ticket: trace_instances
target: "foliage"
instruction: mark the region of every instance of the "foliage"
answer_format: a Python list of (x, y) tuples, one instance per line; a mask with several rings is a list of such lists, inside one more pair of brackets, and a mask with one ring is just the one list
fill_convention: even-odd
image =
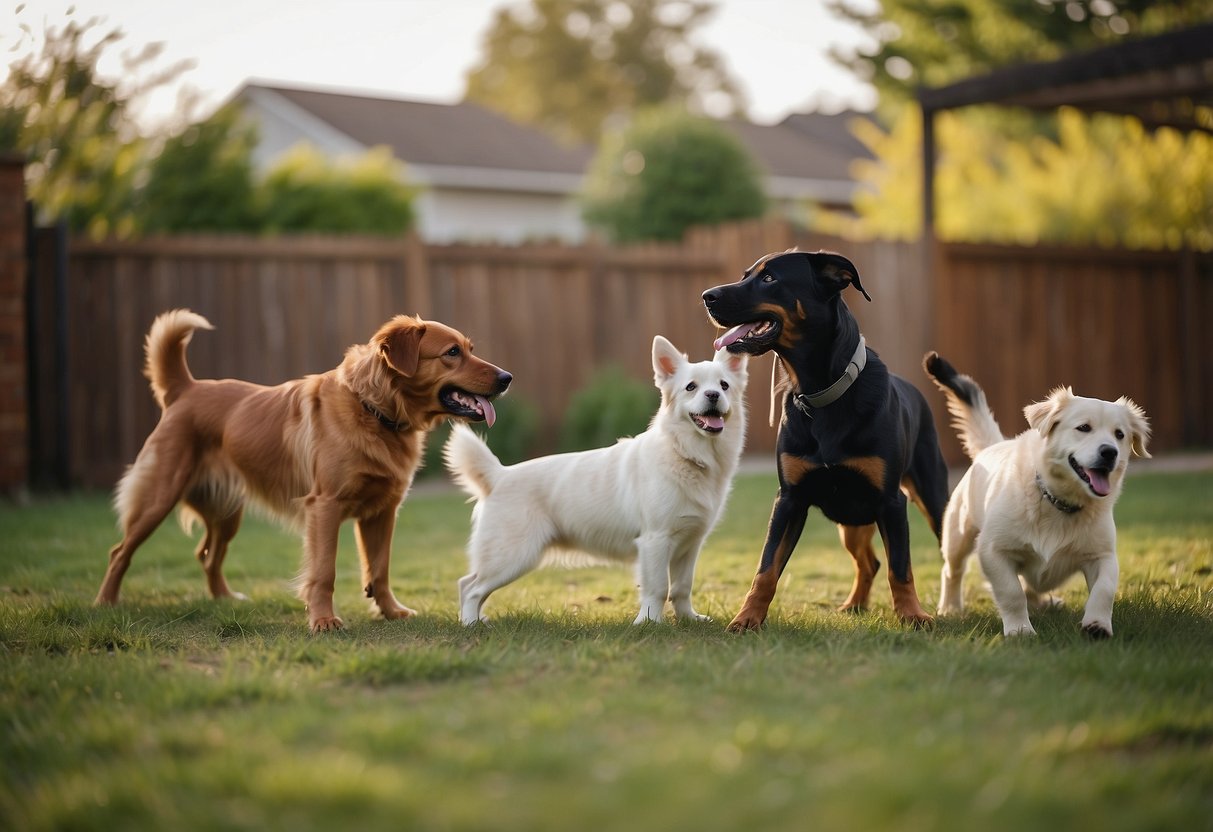
[[(185, 67), (179, 66), (155, 75), (134, 89), (107, 82), (98, 75), (97, 64), (103, 54), (123, 39), (119, 29), (100, 31), (97, 19), (81, 23), (69, 19), (61, 28), (47, 27), (39, 50), (29, 52), (10, 64), (8, 76), (0, 87), (0, 148), (19, 152), (27, 158), (27, 192), (38, 208), (40, 222), (64, 220), (72, 229), (95, 236), (131, 234), (135, 227), (132, 206), (145, 147), (135, 128), (130, 105), (137, 97), (167, 81)], [(127, 74), (133, 76), (159, 55), (159, 47), (154, 44), (127, 61)], [(27, 26), (25, 35), (34, 39)]]
[(221, 231), (248, 231), (258, 229), (259, 221), (255, 205), (252, 153), (256, 140), (255, 130), (242, 122), (239, 108), (230, 105), (166, 141), (160, 153), (151, 161), (148, 179), (139, 199), (138, 224), (142, 232)]
[(403, 182), (403, 164), (394, 158), (387, 147), (378, 147), (357, 158), (332, 162), (312, 146), (300, 145), (283, 155), (267, 173), (259, 189), (266, 230), (273, 232), (321, 231), (326, 232), (361, 232), (389, 235), (401, 233), (412, 224), (414, 191)]
[[(1023, 143), (1006, 139), (989, 126), (948, 111), (937, 116), (937, 136), (943, 150), (937, 171), (937, 232), (942, 240), (1028, 244), (1047, 242), (1150, 248), (1213, 250), (1213, 136), (1198, 132), (1183, 134), (1167, 128), (1147, 133), (1136, 120), (1105, 116), (1089, 119), (1072, 109), (1059, 112), (1059, 138), (1037, 136)], [(917, 110), (907, 109), (888, 134), (869, 121), (859, 127), (859, 136), (873, 150), (876, 160), (856, 162), (855, 172), (864, 186), (854, 201), (860, 220), (850, 229), (863, 235), (912, 240), (921, 233), (921, 118)]]
[[(867, 615), (840, 615), (832, 609), (847, 593), (854, 569), (832, 526), (814, 511), (784, 574), (766, 630), (741, 637), (723, 631), (750, 585), (775, 486), (772, 469), (738, 477), (720, 525), (707, 542), (696, 573), (696, 605), (715, 622), (632, 627), (636, 598), (630, 569), (540, 569), (494, 595), (487, 608), (492, 624), (467, 630), (458, 624), (455, 601), (471, 509), (460, 492), (414, 493), (400, 511), (392, 567), (393, 588), (419, 616), (389, 623), (368, 614), (349, 523), (343, 528), (336, 574), (337, 604), (349, 627), (344, 633), (308, 636), (304, 608), (286, 586), (299, 558), (299, 538), (249, 515), (226, 561), (232, 582), (251, 602), (211, 602), (189, 541), (169, 522), (146, 542), (127, 575), (122, 605), (108, 609), (90, 605), (115, 533), (111, 508), (103, 494), (0, 505), (0, 715), (0, 822), (13, 830), (314, 830), (350, 827), (547, 832), (557, 830), (669, 829), (1052, 830), (1206, 829), (1213, 806), (1213, 664), (1213, 534), (1212, 473), (1132, 473), (1117, 507), (1121, 579), (1112, 641), (1090, 643), (1077, 629), (1087, 588), (1079, 578), (1062, 588), (1062, 606), (1033, 613), (1038, 639), (1007, 642), (977, 569), (967, 579), (968, 612), (925, 633), (899, 627), (880, 588)], [(918, 590), (929, 607), (938, 590), (939, 552), (919, 513), (910, 512)]]
[(881, 0), (879, 7), (858, 7), (850, 0), (827, 0), (831, 12), (864, 28), (880, 44), (875, 51), (845, 54), (835, 49), (834, 58), (877, 86), (884, 115), (892, 117), (920, 86), (936, 87), (1013, 63), (1056, 59), (1067, 53), (1113, 43), (1128, 37), (1154, 34), (1207, 21), (1213, 16), (1213, 0)]
[(628, 128), (605, 137), (588, 173), (583, 198), (583, 214), (588, 223), (603, 228), (615, 241), (678, 240), (689, 226), (762, 216), (766, 206), (760, 173), (742, 145), (721, 126), (705, 118), (692, 116), (674, 108), (643, 113)]
[(719, 55), (692, 42), (692, 33), (710, 17), (712, 4), (698, 0), (533, 0), (528, 4), (500, 8), (484, 37), (481, 62), (467, 74), (465, 97), (519, 121), (540, 127), (567, 141), (593, 142), (612, 123), (648, 106), (679, 102), (696, 111), (721, 116), (744, 110), (741, 95)]
[(560, 443), (561, 452), (584, 450), (612, 445), (621, 437), (636, 435), (646, 429), (660, 401), (658, 391), (650, 384), (637, 380), (617, 366), (611, 365), (598, 370), (586, 385), (573, 396), (565, 414)]

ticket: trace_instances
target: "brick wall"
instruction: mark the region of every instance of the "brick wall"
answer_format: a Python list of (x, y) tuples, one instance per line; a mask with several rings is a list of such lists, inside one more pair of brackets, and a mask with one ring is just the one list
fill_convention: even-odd
[(11, 496), (24, 494), (28, 478), (27, 346), (25, 315), (27, 274), (26, 255), (26, 213), (22, 158), (0, 155), (0, 493)]

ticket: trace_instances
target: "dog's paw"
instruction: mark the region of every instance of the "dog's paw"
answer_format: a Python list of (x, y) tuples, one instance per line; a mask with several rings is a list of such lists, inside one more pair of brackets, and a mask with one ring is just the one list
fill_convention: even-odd
[(309, 622), (310, 632), (314, 635), (321, 632), (334, 631), (339, 630), (344, 628), (344, 623), (339, 617), (334, 616), (317, 617)]
[(680, 621), (711, 622), (713, 620), (710, 616), (692, 611), (691, 613), (677, 616)]
[(899, 614), (899, 618), (902, 624), (917, 630), (928, 630), (933, 628), (935, 623), (935, 618), (923, 610), (919, 610), (918, 612), (904, 615)]
[(1027, 623), (1022, 625), (1004, 625), (1004, 637), (1035, 637), (1037, 634), (1031, 624)]
[(727, 626), (728, 631), (734, 633), (741, 633), (760, 630), (764, 625), (765, 619), (754, 614), (743, 612), (736, 616)]
[(383, 618), (387, 620), (396, 620), (408, 618), (416, 615), (417, 611), (397, 603), (385, 608), (380, 606), (379, 611)]
[(1083, 622), (1081, 626), (1083, 633), (1092, 640), (1102, 640), (1111, 638), (1113, 634), (1110, 622), (1094, 621)]

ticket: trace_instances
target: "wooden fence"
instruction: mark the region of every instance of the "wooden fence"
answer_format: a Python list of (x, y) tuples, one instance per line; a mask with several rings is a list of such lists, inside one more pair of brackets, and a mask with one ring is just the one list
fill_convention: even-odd
[[(848, 291), (847, 299), (870, 343), (889, 365), (924, 389), (944, 426), (942, 400), (920, 370), (922, 352), (934, 347), (983, 383), (1007, 432), (1020, 430), (1018, 410), (1057, 383), (1073, 382), (1078, 393), (1105, 396), (1132, 394), (1154, 419), (1158, 449), (1213, 444), (1209, 399), (1213, 385), (1213, 353), (1207, 321), (1213, 320), (1213, 258), (1188, 255), (956, 246), (940, 246), (929, 271), (922, 246), (889, 242), (851, 242), (797, 232), (783, 222), (754, 222), (692, 232), (681, 244), (632, 247), (430, 245), (407, 239), (178, 237), (129, 243), (72, 241), (65, 289), (56, 297), (49, 276), (34, 281), (43, 323), (33, 337), (39, 366), (56, 366), (44, 354), (62, 352), (67, 397), (43, 399), (39, 422), (64, 426), (57, 442), (71, 485), (111, 487), (159, 417), (141, 373), (143, 336), (157, 312), (182, 305), (206, 315), (217, 329), (197, 336), (190, 345), (190, 364), (198, 377), (238, 377), (269, 384), (334, 367), (348, 345), (364, 341), (388, 316), (408, 312), (442, 320), (472, 335), (479, 354), (515, 373), (514, 393), (539, 405), (545, 437), (555, 437), (568, 400), (603, 364), (616, 363), (638, 378), (651, 378), (649, 351), (653, 335), (661, 332), (695, 359), (707, 358), (714, 333), (699, 300), (704, 289), (731, 280), (762, 254), (794, 246), (840, 250), (854, 261), (874, 302)], [(770, 452), (775, 433), (768, 425), (770, 357), (752, 362), (750, 451)], [(45, 311), (57, 308), (67, 325), (57, 342)], [(945, 449), (952, 462), (961, 462), (959, 447), (945, 429)]]

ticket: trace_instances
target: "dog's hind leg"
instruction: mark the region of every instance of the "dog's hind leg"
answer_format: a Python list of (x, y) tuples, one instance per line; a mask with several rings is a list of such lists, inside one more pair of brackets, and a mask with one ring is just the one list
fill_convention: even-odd
[(242, 507), (238, 507), (235, 511), (223, 517), (212, 517), (203, 515), (206, 532), (196, 551), (196, 555), (203, 567), (207, 580), (209, 590), (214, 598), (231, 598), (235, 600), (249, 600), (243, 593), (233, 591), (228, 584), (222, 570), (229, 544), (238, 531), (242, 521), (243, 511)]
[(856, 572), (852, 588), (847, 599), (838, 609), (844, 612), (861, 612), (866, 610), (873, 580), (881, 564), (876, 557), (872, 542), (876, 532), (876, 525), (856, 526), (847, 526), (839, 524), (838, 528), (841, 541), (854, 560)]
[(497, 523), (487, 509), (477, 520), (468, 548), (471, 571), (459, 581), (461, 623), (467, 627), (488, 619), (480, 611), (490, 594), (536, 568), (540, 563), (554, 532), (541, 521), (519, 515)]
[(899, 491), (893, 499), (886, 502), (882, 508), (877, 523), (885, 548), (886, 557), (889, 564), (889, 581), (893, 599), (894, 611), (902, 621), (916, 627), (927, 627), (933, 624), (933, 618), (920, 604), (914, 582), (910, 560), (910, 553), (908, 519), (906, 514), (907, 498)]
[(355, 537), (362, 567), (363, 585), (368, 598), (372, 598), (376, 606), (385, 619), (391, 620), (405, 618), (415, 615), (415, 611), (399, 603), (390, 588), (389, 571), (391, 542), (395, 524), (396, 516), (394, 508), (372, 517), (359, 519), (355, 525)]
[(136, 550), (156, 529), (179, 501), (194, 473), (194, 461), (192, 457), (183, 459), (165, 453), (149, 439), (136, 462), (120, 482), (116, 501), (120, 509), (123, 532), (122, 540), (110, 550), (107, 570), (94, 603), (100, 605), (117, 604), (121, 583)]
[(941, 592), (937, 612), (941, 614), (959, 613), (963, 611), (963, 579), (966, 561), (972, 552), (977, 535), (976, 529), (963, 527), (957, 510), (945, 515), (941, 546), (943, 558), (941, 577)]

